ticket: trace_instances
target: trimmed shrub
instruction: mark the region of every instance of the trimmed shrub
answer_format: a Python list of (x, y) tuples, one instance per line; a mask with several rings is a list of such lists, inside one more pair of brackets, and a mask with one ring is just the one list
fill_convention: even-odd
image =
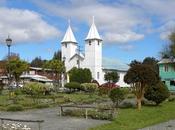
[(10, 111), (20, 111), (24, 110), (23, 106), (16, 104), (12, 105), (7, 106), (7, 109), (5, 110)]
[(114, 88), (110, 91), (109, 96), (109, 97), (115, 106), (116, 107), (118, 107), (120, 102), (123, 100), (124, 100), (125, 96), (124, 90), (123, 92), (120, 88)]
[(69, 89), (71, 92), (74, 91), (78, 90), (79, 92), (81, 90), (80, 83), (76, 82), (69, 82), (71, 83), (66, 83), (64, 87)]
[(97, 89), (98, 91), (98, 87), (96, 83), (84, 83), (80, 85), (81, 89), (87, 92), (92, 93), (96, 91)]
[(165, 84), (160, 81), (159, 83), (153, 86), (151, 86), (147, 87), (146, 91), (144, 95), (146, 99), (153, 101), (157, 104), (155, 105), (158, 105), (170, 96), (169, 90), (168, 89)]
[(92, 78), (92, 76), (91, 71), (87, 68), (82, 69), (84, 68), (77, 68), (76, 67), (72, 68), (69, 72), (70, 82), (86, 83), (90, 83)]

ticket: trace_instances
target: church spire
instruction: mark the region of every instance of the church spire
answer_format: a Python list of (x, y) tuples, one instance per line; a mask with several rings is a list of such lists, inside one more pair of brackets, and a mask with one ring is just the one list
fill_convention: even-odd
[(92, 40), (93, 39), (102, 40), (97, 30), (94, 20), (94, 15), (93, 18), (92, 24), (90, 28), (89, 32), (85, 40)]
[(66, 32), (62, 41), (60, 42), (62, 43), (66, 43), (70, 42), (73, 43), (77, 43), (77, 42), (71, 28), (70, 23), (70, 18), (68, 21), (68, 25), (69, 24)]

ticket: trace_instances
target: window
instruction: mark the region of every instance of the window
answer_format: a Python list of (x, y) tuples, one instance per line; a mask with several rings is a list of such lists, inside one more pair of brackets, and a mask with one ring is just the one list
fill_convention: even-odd
[(97, 79), (101, 78), (100, 77), (100, 75), (98, 71), (97, 73)]
[(161, 81), (165, 84), (167, 82), (163, 81)]
[(98, 41), (98, 45), (100, 45), (100, 41)]
[(65, 43), (65, 47), (67, 48), (67, 43)]
[(168, 72), (168, 65), (165, 65), (164, 67), (164, 71), (167, 72)]
[(91, 45), (91, 40), (89, 40), (89, 45)]
[(175, 81), (171, 80), (170, 83), (171, 86), (175, 86)]
[(77, 60), (77, 65), (79, 65), (79, 60)]

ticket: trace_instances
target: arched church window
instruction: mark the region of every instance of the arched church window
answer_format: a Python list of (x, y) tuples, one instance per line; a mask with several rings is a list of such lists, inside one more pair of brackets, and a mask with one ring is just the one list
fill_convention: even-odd
[(100, 41), (98, 41), (98, 45), (100, 45)]
[(89, 40), (89, 45), (91, 45), (91, 40)]
[(97, 73), (97, 79), (101, 78), (100, 77), (100, 73), (98, 71)]

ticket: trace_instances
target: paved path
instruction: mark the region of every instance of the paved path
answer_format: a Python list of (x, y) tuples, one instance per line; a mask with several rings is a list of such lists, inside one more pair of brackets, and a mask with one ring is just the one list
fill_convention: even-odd
[[(31, 119), (38, 120), (42, 120), (46, 121), (42, 124), (42, 130), (86, 130), (89, 128), (106, 123), (110, 122), (108, 121), (104, 121), (88, 119), (87, 120), (82, 118), (63, 117), (58, 116), (57, 114), (59, 109), (57, 108), (49, 108), (45, 109), (39, 109), (31, 110), (20, 112), (0, 112), (0, 117), (3, 117), (15, 119)], [(32, 128), (34, 128), (34, 130), (38, 130), (38, 128), (37, 124), (26, 124), (28, 125)]]
[(175, 130), (175, 120), (170, 120), (170, 121), (162, 123), (152, 126), (141, 129), (138, 130)]

